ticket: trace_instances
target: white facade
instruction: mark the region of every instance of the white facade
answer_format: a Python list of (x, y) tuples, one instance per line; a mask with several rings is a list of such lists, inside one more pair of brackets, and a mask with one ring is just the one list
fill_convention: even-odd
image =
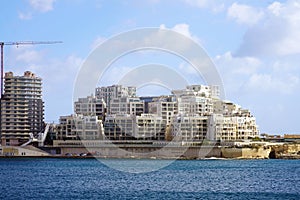
[(166, 125), (170, 125), (172, 120), (172, 117), (176, 115), (178, 112), (178, 105), (176, 101), (169, 101), (173, 98), (171, 97), (169, 98), (162, 98), (158, 99), (155, 101), (148, 104), (149, 109), (149, 113), (154, 114), (162, 118)]
[(207, 116), (212, 114), (213, 112), (213, 106), (211, 98), (204, 97), (198, 96), (182, 96), (178, 98), (177, 97), (178, 107), (178, 113), (181, 114), (194, 115), (194, 114), (202, 116)]
[(128, 97), (136, 97), (136, 87), (128, 87), (120, 85), (114, 85), (110, 86), (104, 87), (99, 87), (95, 89), (95, 96), (100, 99), (104, 99), (105, 102), (107, 106), (107, 110), (109, 113), (110, 109), (110, 105), (111, 101), (115, 98)]
[(99, 117), (95, 116), (89, 116), (75, 115), (71, 115), (69, 116), (62, 116), (61, 115), (59, 124), (56, 127), (57, 132), (56, 137), (59, 140), (92, 140), (103, 139), (103, 130), (102, 121), (97, 118)]
[(125, 114), (120, 114), (116, 115), (111, 115), (107, 116), (104, 125), (105, 135), (106, 139), (113, 140), (164, 140), (165, 132), (165, 125), (161, 117), (156, 116), (158, 115), (147, 114), (143, 114), (140, 116), (136, 116)]
[(256, 125), (256, 121), (254, 117), (246, 116), (247, 117), (235, 116), (224, 116), (221, 114), (214, 114), (209, 117), (209, 121), (208, 138), (211, 140), (228, 141), (241, 140), (245, 140), (254, 138), (258, 136), (259, 135), (258, 130), (258, 126)]
[(115, 115), (108, 115), (105, 120), (104, 125), (104, 130), (105, 138), (109, 140), (133, 140), (134, 138), (135, 122), (135, 117), (127, 114), (117, 114)]
[(209, 86), (205, 85), (190, 85), (185, 88), (187, 89), (179, 90), (174, 90), (171, 92), (177, 96), (192, 94), (196, 96), (209, 97), (207, 98), (219, 99), (220, 97), (220, 91), (219, 86), (213, 85)]
[(105, 114), (106, 104), (103, 99), (100, 99), (95, 97), (91, 95), (84, 98), (80, 98), (75, 102), (74, 103), (74, 108), (75, 114), (79, 115), (90, 116), (97, 116), (101, 119), (103, 118)]
[(135, 136), (137, 139), (148, 140), (164, 140), (165, 138), (165, 129), (166, 125), (163, 119), (160, 117), (156, 115), (150, 114), (142, 114), (141, 116), (137, 116), (136, 119), (136, 125), (137, 125), (136, 129)]
[(118, 98), (113, 98), (110, 104), (110, 114), (122, 114), (137, 115), (141, 115), (144, 111), (144, 103), (137, 97), (122, 97)]
[[(91, 96), (84, 98), (80, 98), (74, 105), (76, 113), (88, 116), (98, 116), (97, 111), (97, 104), (108, 102), (108, 106), (106, 115), (102, 115), (105, 120), (103, 126), (106, 139), (113, 140), (168, 140), (174, 136), (178, 136), (183, 141), (202, 141), (205, 139), (219, 141), (247, 140), (258, 136), (258, 129), (255, 119), (251, 114), (249, 110), (243, 109), (238, 105), (231, 102), (218, 99), (219, 93), (219, 88), (215, 86), (194, 85), (188, 86), (182, 90), (176, 90), (172, 91), (173, 95), (169, 96), (152, 97), (145, 98), (148, 104), (147, 109), (149, 113), (145, 113), (144, 102), (138, 97), (136, 97), (136, 87), (125, 87), (117, 85), (107, 87), (101, 87), (96, 89), (96, 97)], [(69, 125), (73, 123), (71, 118), (71, 122), (63, 118), (68, 121), (59, 123), (67, 130), (61, 131), (66, 138), (77, 138), (79, 133), (84, 132), (76, 129), (68, 129)], [(83, 134), (83, 138), (87, 138), (87, 134)], [(98, 98), (103, 98), (100, 102)], [(104, 113), (103, 108), (100, 112)]]
[(177, 137), (178, 138), (183, 141), (201, 141), (205, 139), (206, 139), (208, 130), (208, 118), (203, 116), (196, 115), (194, 116), (189, 116), (179, 115), (175, 117), (173, 117), (173, 122), (171, 128), (172, 135)]

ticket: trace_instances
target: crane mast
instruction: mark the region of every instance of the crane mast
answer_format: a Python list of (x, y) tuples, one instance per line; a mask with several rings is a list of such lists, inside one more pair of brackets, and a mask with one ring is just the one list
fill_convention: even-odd
[(20, 45), (30, 45), (47, 44), (51, 44), (62, 43), (62, 41), (21, 41), (17, 42), (0, 42), (1, 50), (1, 97), (3, 96), (4, 80), (4, 48), (5, 45), (13, 45), (18, 47)]

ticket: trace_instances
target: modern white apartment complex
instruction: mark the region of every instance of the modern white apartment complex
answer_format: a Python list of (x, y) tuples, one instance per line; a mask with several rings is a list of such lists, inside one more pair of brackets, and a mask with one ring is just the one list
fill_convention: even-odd
[(26, 71), (23, 76), (16, 76), (11, 72), (5, 73), (4, 82), (5, 89), (4, 90), (4, 94), (1, 98), (1, 133), (2, 145), (19, 145), (29, 140), (31, 133), (33, 136), (37, 136), (39, 132), (43, 131), (44, 125), (44, 103), (42, 99), (42, 79), (38, 77), (33, 73), (29, 71)]
[(208, 139), (212, 140), (225, 141), (243, 140), (248, 139), (254, 138), (258, 136), (258, 126), (256, 125), (256, 121), (254, 117), (248, 116), (225, 116), (221, 114), (214, 114), (209, 117)]
[(95, 89), (95, 96), (100, 99), (103, 99), (105, 102), (107, 106), (107, 111), (110, 112), (110, 105), (111, 101), (115, 98), (128, 97), (136, 97), (136, 87), (128, 87), (120, 85), (113, 85), (111, 86), (103, 87), (99, 87)]
[(202, 116), (207, 116), (212, 114), (213, 112), (213, 98), (211, 98), (211, 87), (209, 86), (197, 85), (193, 85), (191, 86), (187, 86), (187, 88), (182, 90), (175, 90), (171, 92), (176, 96), (176, 98), (178, 106), (178, 114), (185, 115), (192, 115), (196, 114)]
[(115, 98), (111, 100), (110, 105), (110, 114), (124, 114), (137, 115), (142, 115), (140, 114), (144, 113), (144, 103), (137, 97), (122, 97), (118, 98)]
[[(243, 109), (238, 105), (228, 101), (224, 101), (219, 98), (220, 92), (217, 86), (194, 85), (188, 86), (185, 89), (172, 91), (172, 95), (155, 97), (136, 97), (136, 87), (124, 87), (120, 85), (115, 85), (111, 86), (96, 88), (96, 97), (90, 96), (84, 98), (80, 98), (74, 105), (75, 113), (81, 115), (62, 117), (58, 128), (59, 138), (76, 139), (83, 138), (87, 139), (104, 137), (110, 140), (171, 140), (175, 135), (178, 140), (191, 142), (207, 140), (220, 141), (244, 140), (253, 138), (258, 136), (258, 129), (255, 119), (251, 114), (249, 110)], [(81, 123), (92, 123), (92, 120), (97, 122), (93, 125), (93, 130), (88, 130)], [(93, 120), (92, 116), (99, 116)], [(103, 129), (100, 127), (103, 121)], [(105, 111), (105, 102), (107, 108)], [(102, 121), (97, 120), (102, 118)]]
[(127, 114), (119, 114), (115, 115), (109, 115), (106, 119), (104, 123), (104, 127), (105, 135), (106, 139), (113, 140), (164, 140), (165, 136), (165, 124), (162, 119), (162, 118), (152, 114), (143, 114), (140, 116), (131, 115)]
[(96, 116), (100, 119), (103, 119), (105, 115), (106, 108), (106, 104), (103, 99), (98, 98), (92, 95), (84, 98), (80, 98), (75, 102), (74, 103), (74, 108), (75, 114), (79, 115), (88, 116)]
[(104, 124), (104, 128), (105, 138), (109, 140), (134, 140), (135, 124), (135, 117), (131, 115), (127, 114), (118, 114), (114, 115), (108, 115), (105, 120)]
[(94, 116), (72, 115), (68, 115), (70, 116), (61, 116), (59, 120), (59, 124), (57, 125), (56, 126), (56, 139), (59, 140), (95, 140), (103, 139), (103, 130), (102, 121), (97, 118), (99, 117), (95, 116)]
[(173, 136), (177, 136), (180, 140), (185, 141), (202, 141), (207, 138), (206, 137), (208, 132), (208, 118), (204, 116), (197, 115), (191, 116), (185, 115), (187, 116), (179, 115), (178, 116), (173, 118), (173, 121), (171, 126), (171, 130), (173, 134)]
[(163, 96), (152, 100), (154, 101), (148, 104), (149, 113), (154, 114), (162, 118), (163, 122), (167, 125), (170, 125), (172, 120), (172, 117), (176, 115), (178, 112), (178, 105), (174, 97), (172, 96)]
[[(258, 136), (258, 129), (255, 118), (251, 114), (249, 110), (243, 109), (238, 105), (231, 102), (218, 99), (219, 92), (217, 87), (210, 86), (192, 85), (183, 90), (178, 90), (172, 91), (176, 97), (178, 105), (178, 115), (174, 118), (172, 126), (172, 134), (175, 136), (181, 135), (182, 140), (200, 139), (203, 135), (209, 140), (227, 141), (251, 139)], [(202, 125), (204, 125), (204, 129), (202, 129)], [(189, 137), (185, 134), (190, 134)], [(200, 121), (201, 116), (203, 117)], [(193, 131), (186, 131), (191, 130)]]
[(166, 124), (164, 120), (160, 117), (156, 115), (150, 114), (143, 114), (140, 116), (136, 116), (136, 128), (135, 137), (140, 140), (165, 140)]

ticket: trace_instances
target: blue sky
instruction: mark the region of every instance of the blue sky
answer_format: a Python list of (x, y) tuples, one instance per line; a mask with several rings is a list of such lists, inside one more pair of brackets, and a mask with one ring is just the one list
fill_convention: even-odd
[[(45, 103), (46, 121), (57, 121), (60, 115), (67, 115), (73, 112), (72, 98), (74, 81), (83, 62), (97, 45), (116, 34), (133, 29), (147, 27), (165, 27), (180, 32), (200, 43), (215, 64), (223, 80), (226, 93), (226, 98), (245, 107), (250, 109), (257, 120), (261, 132), (278, 134), (289, 133), (299, 133), (300, 129), (298, 113), (300, 113), (300, 89), (300, 0), (279, 1), (243, 0), (239, 1), (223, 0), (143, 0), (122, 1), (86, 0), (13, 0), (9, 1), (1, 1), (1, 8), (6, 8), (1, 11), (0, 24), (1, 28), (0, 41), (52, 41), (61, 40), (64, 44), (23, 46), (5, 46), (5, 71), (12, 71), (20, 76), (26, 70), (31, 70), (43, 78), (43, 92)], [(112, 66), (111, 70), (102, 84), (114, 84), (123, 75), (130, 71), (132, 66), (140, 65), (155, 61), (173, 67), (189, 77), (190, 83), (204, 83), (201, 79), (193, 76), (189, 66), (185, 63), (172, 56), (154, 52), (144, 54), (138, 53), (129, 55), (119, 60)]]

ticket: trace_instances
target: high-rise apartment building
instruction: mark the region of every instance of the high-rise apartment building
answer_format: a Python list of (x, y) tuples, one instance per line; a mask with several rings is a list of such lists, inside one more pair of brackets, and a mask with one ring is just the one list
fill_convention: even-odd
[(44, 127), (44, 103), (42, 99), (42, 79), (38, 77), (33, 73), (29, 71), (26, 71), (23, 76), (16, 76), (11, 72), (5, 73), (4, 82), (4, 94), (1, 98), (1, 135), (2, 145), (17, 145), (21, 144), (25, 142), (30, 139), (30, 134), (33, 134), (33, 136), (37, 136), (39, 132), (41, 132)]

